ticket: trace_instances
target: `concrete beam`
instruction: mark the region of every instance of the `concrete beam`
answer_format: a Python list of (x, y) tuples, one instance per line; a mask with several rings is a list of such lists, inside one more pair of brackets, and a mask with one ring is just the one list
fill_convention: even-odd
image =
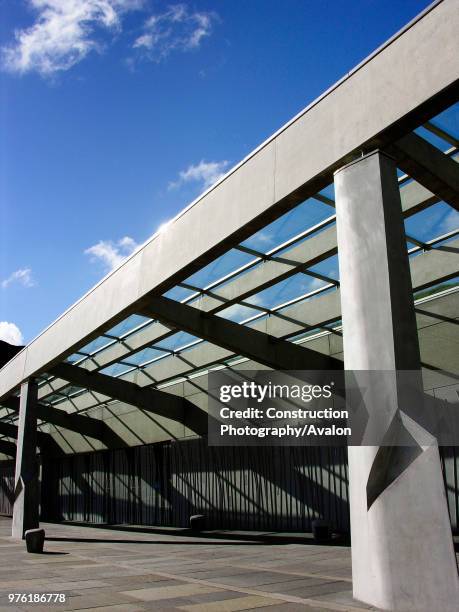
[(415, 133), (411, 133), (389, 146), (386, 150), (396, 161), (398, 166), (411, 177), (456, 209), (459, 210), (459, 164), (427, 141)]
[(340, 361), (307, 348), (268, 335), (259, 331), (201, 311), (195, 308), (164, 297), (153, 297), (147, 306), (142, 309), (139, 313), (159, 320), (164, 323), (185, 331), (238, 354), (245, 356), (274, 369), (285, 370), (339, 370), (343, 367)]
[(39, 526), (39, 485), (38, 464), (36, 452), (37, 440), (37, 419), (36, 415), (37, 399), (37, 384), (33, 379), (21, 384), (20, 414), (17, 441), (13, 518), (12, 525), (12, 538), (22, 539), (26, 530), (35, 528)]
[[(421, 366), (409, 266), (395, 161), (377, 151), (342, 168), (335, 176), (338, 246), (340, 258), (341, 301), (343, 325), (344, 362), (364, 391), (366, 408), (369, 414), (369, 426), (388, 438), (397, 423), (402, 423), (399, 434), (411, 441), (404, 445), (383, 445), (379, 447), (366, 444), (348, 449), (352, 546), (353, 596), (379, 609), (407, 612), (414, 610), (425, 612), (435, 609), (453, 612), (459, 596), (459, 585), (450, 524), (436, 440), (425, 431), (420, 423), (403, 417), (407, 394), (399, 381), (399, 371), (414, 371), (416, 387), (422, 392)], [(382, 376), (378, 384), (368, 382), (366, 371), (394, 372), (392, 377)], [(426, 437), (432, 442), (426, 445)]]
[[(42, 404), (37, 404), (37, 418), (42, 421), (70, 430), (103, 442), (109, 448), (117, 448), (125, 446), (125, 443), (104, 421), (86, 416), (75, 414), (69, 414), (62, 410), (58, 409)], [(19, 413), (19, 398), (15, 397), (10, 397), (3, 401), (2, 405)]]
[(0, 399), (10, 394), (24, 378), (46, 371), (85, 343), (93, 339), (148, 302), (152, 294), (161, 294), (306, 198), (312, 196), (331, 181), (333, 171), (365, 151), (388, 145), (456, 101), (459, 85), (457, 70), (459, 16), (456, 0), (444, 0), (428, 9), (270, 138), (194, 202), (168, 226), (167, 231), (159, 233), (89, 292), (0, 370)]
[(102, 394), (142, 409), (186, 425), (198, 434), (202, 435), (207, 433), (207, 414), (189, 401), (181, 397), (148, 387), (143, 388), (131, 382), (96, 372), (90, 372), (77, 366), (63, 363), (53, 367), (49, 373), (64, 379), (76, 385)]

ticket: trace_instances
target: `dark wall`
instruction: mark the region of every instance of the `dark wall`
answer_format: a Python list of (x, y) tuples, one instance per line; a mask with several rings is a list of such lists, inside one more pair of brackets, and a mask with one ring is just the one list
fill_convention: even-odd
[(14, 490), (14, 483), (15, 461), (4, 461), (0, 463), (0, 514), (12, 515)]
[[(72, 456), (48, 462), (42, 461), (42, 520), (64, 520), (97, 523), (130, 524), (187, 527), (190, 514), (203, 513), (209, 517), (209, 528), (296, 531), (310, 531), (311, 520), (317, 517), (328, 518), (337, 531), (349, 532), (349, 518), (346, 449), (309, 447), (223, 448), (209, 447), (203, 438), (142, 446), (113, 451), (104, 451)], [(452, 525), (456, 533), (459, 522), (459, 454), (457, 448), (441, 448), (441, 456)], [(14, 464), (0, 465), (0, 513), (12, 513), (12, 500)]]
[(188, 526), (189, 516), (200, 512), (208, 515), (210, 529), (309, 530), (311, 520), (319, 516), (328, 517), (337, 530), (349, 531), (349, 515), (347, 497), (347, 469), (345, 449), (285, 447), (255, 448), (224, 448), (208, 447), (204, 439), (194, 439), (72, 456), (43, 466), (42, 494), (44, 519), (153, 525)]

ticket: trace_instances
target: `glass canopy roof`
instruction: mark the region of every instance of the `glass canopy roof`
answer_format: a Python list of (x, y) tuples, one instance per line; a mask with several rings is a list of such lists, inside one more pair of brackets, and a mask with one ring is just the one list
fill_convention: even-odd
[[(341, 335), (341, 321), (339, 317), (305, 323), (298, 318), (298, 306), (339, 289), (339, 270), (337, 250), (318, 247), (335, 228), (334, 189), (331, 184), (257, 232), (166, 292), (164, 296), (241, 324), (255, 326), (268, 317), (275, 317), (290, 324), (282, 338), (301, 343), (321, 335), (332, 334)], [(144, 374), (135, 381), (141, 385), (152, 385), (159, 388), (199, 375), (211, 368), (221, 367), (242, 357), (223, 351), (223, 357), (206, 356), (202, 349), (209, 343), (180, 330), (171, 329), (156, 321), (136, 314), (130, 316), (68, 357), (66, 362), (114, 377), (133, 381), (136, 374)], [(446, 203), (433, 198), (425, 205), (405, 211), (405, 227), (409, 257), (440, 247), (459, 235), (459, 213)], [(40, 402), (70, 412), (87, 413), (101, 405), (111, 404), (115, 401), (45, 374), (39, 381)], [(455, 104), (415, 131), (450, 158), (459, 156), (459, 104)], [(459, 278), (453, 277), (439, 282), (435, 280), (415, 293), (416, 298), (437, 291), (459, 287)], [(257, 285), (256, 274), (263, 267), (271, 271), (271, 278), (261, 286)], [(402, 198), (413, 179), (399, 171), (399, 181)], [(17, 413), (3, 408), (0, 417), (7, 421), (17, 419)], [(301, 258), (310, 248), (316, 255), (308, 262)]]

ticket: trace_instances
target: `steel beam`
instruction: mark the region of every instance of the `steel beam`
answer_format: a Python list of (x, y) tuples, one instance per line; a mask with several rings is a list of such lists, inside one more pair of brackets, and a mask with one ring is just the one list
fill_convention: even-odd
[(236, 353), (250, 358), (257, 362), (272, 368), (282, 370), (340, 370), (343, 366), (341, 361), (313, 350), (282, 340), (246, 326), (241, 325), (220, 317), (203, 312), (195, 308), (164, 297), (154, 297), (139, 313), (154, 318)]
[[(37, 409), (37, 418), (43, 421), (92, 438), (103, 442), (109, 448), (116, 448), (125, 446), (125, 443), (104, 421), (86, 416), (75, 414), (69, 414), (64, 411), (42, 404), (38, 404)], [(10, 397), (3, 401), (2, 405), (19, 413), (19, 398), (15, 397)]]
[(399, 168), (457, 210), (459, 210), (459, 164), (423, 138), (412, 132), (385, 149), (396, 161)]
[[(37, 431), (37, 444), (41, 454), (46, 454), (50, 456), (55, 457), (62, 455), (62, 450), (60, 447), (51, 435), (45, 432)], [(19, 437), (18, 426), (8, 423), (0, 422), (0, 433), (9, 437), (16, 439)]]
[[(18, 439), (19, 434), (19, 430), (18, 426), (11, 423), (0, 421), (0, 434), (16, 439)], [(49, 434), (42, 432), (37, 432), (37, 444), (39, 448), (46, 447), (51, 443), (52, 445), (52, 438)]]
[(4, 422), (0, 422), (0, 434), (16, 439), (17, 439), (18, 435), (18, 429), (17, 425), (12, 425), (14, 424)]

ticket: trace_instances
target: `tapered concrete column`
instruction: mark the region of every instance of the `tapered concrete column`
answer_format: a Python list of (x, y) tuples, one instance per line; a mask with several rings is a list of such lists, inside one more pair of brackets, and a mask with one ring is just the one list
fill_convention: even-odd
[(21, 384), (20, 406), (15, 475), (15, 486), (12, 531), (12, 537), (22, 539), (25, 531), (39, 526), (39, 493), (38, 464), (36, 452), (37, 440), (37, 384), (33, 379)]
[[(459, 599), (458, 577), (436, 439), (427, 444), (425, 432), (415, 422), (404, 419), (403, 423), (412, 439), (421, 441), (413, 446), (382, 447), (366, 446), (349, 448), (353, 589), (355, 598), (385, 610), (408, 611), (456, 610)], [(393, 417), (403, 411), (403, 395), (397, 382), (396, 370), (421, 370), (409, 267), (395, 162), (378, 150), (342, 168), (335, 175), (335, 186), (345, 370), (387, 370), (395, 373), (382, 382), (384, 394), (389, 398), (387, 412), (368, 415), (380, 427), (388, 429)]]

